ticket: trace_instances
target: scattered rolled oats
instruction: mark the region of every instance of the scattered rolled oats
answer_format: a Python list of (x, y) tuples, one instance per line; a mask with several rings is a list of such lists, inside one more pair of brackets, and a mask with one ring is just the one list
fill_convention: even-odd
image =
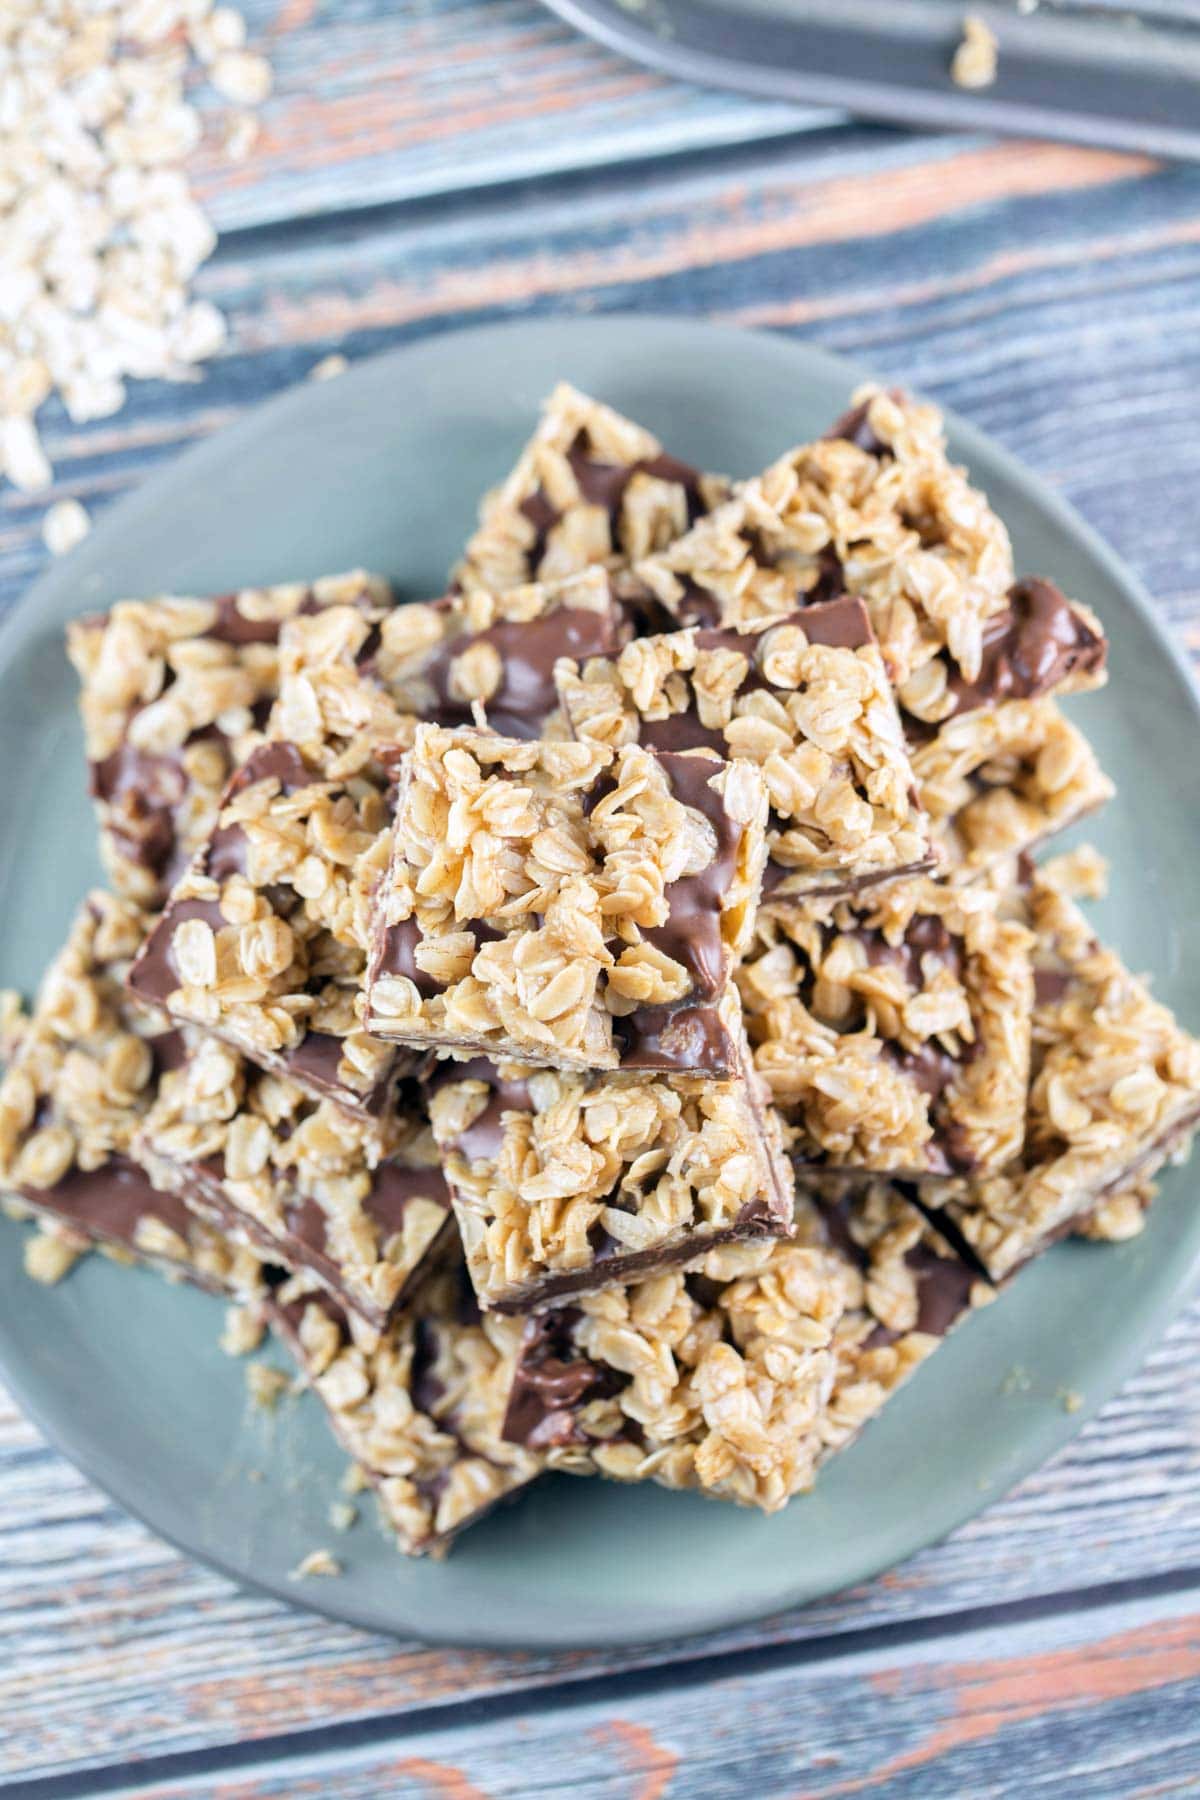
[(507, 478), (480, 506), (480, 523), (454, 573), (456, 585), (469, 592), (479, 587), (493, 594), (534, 581), (549, 581), (597, 564), (616, 570), (669, 544), (727, 494), (728, 485), (722, 478), (704, 474), (666, 454), (656, 437), (614, 411), (562, 382), (545, 403), (539, 427)]
[(736, 1072), (737, 1042), (722, 1011), (733, 962), (748, 938), (765, 856), (766, 789), (758, 769), (746, 762), (578, 743), (520, 742), (476, 731), (421, 726), (401, 765), (391, 863), (379, 889), (366, 996), (367, 1029), (397, 1042), (573, 1068), (656, 1068), (723, 1076)]
[[(0, 1086), (0, 1185), (16, 1191), (63, 1244), (109, 1246), (184, 1274), (199, 1285), (256, 1297), (263, 1283), (260, 1262), (190, 1213), (176, 1194), (155, 1187), (134, 1156), (135, 1137), (159, 1079), (184, 1053), (179, 1035), (129, 1000), (121, 984), (146, 930), (147, 918), (131, 905), (96, 890), (75, 917), (66, 945), (45, 974), (34, 1013)], [(39, 1279), (62, 1260), (59, 1249), (33, 1245), (28, 1252)]]
[(791, 1220), (793, 1183), (758, 1081), (751, 1072), (727, 1082), (662, 1075), (593, 1077), (476, 1060), (466, 1065), (447, 1064), (432, 1085), (430, 1109), (472, 1280), (483, 1306), (517, 1312), (693, 1259), (716, 1245), (787, 1235)]
[(80, 705), (105, 869), (117, 890), (144, 906), (158, 907), (214, 824), (219, 798), (235, 765), (260, 738), (279, 684), (279, 634), (287, 620), (318, 613), (324, 608), (385, 610), (391, 603), (390, 588), (378, 577), (354, 571), (312, 582), (243, 589), (214, 598), (167, 596), (144, 601), (121, 601), (105, 613), (86, 616), (68, 626), (67, 649), (81, 681)]
[(242, 105), (258, 105), (271, 91), (270, 67), (262, 56), (242, 48), (245, 26), (235, 9), (198, 0), (8, 0), (0, 10), (0, 146), (0, 472), (25, 491), (43, 490), (53, 477), (33, 419), (44, 401), (56, 391), (76, 424), (118, 411), (128, 378), (183, 378), (224, 344), (225, 322), (211, 303), (189, 299), (189, 283), (215, 246), (215, 235), (180, 166), (202, 140), (201, 117), (189, 101), (189, 51), (204, 64), (216, 89)]
[(911, 1175), (1000, 1169), (1021, 1151), (1029, 1064), (1033, 980), (1028, 929), (1002, 915), (997, 896), (983, 888), (948, 889), (926, 879), (896, 885), (782, 920), (760, 919), (757, 944), (737, 974), (755, 1060), (785, 1121), (798, 1163)]
[(274, 1296), (273, 1321), (328, 1411), (332, 1429), (378, 1495), (404, 1553), (443, 1555), (454, 1537), (540, 1473), (541, 1458), (502, 1441), (501, 1426), (521, 1329), (518, 1322), (492, 1317), (479, 1321), (462, 1265), (456, 1261), (430, 1276), (417, 1304), (399, 1314), (381, 1338), (363, 1340), (330, 1298), (299, 1278), (285, 1284)]

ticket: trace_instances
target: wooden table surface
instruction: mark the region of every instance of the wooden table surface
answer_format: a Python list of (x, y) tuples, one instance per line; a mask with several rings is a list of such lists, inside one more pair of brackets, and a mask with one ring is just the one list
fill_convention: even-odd
[[(278, 73), (262, 141), (242, 165), (202, 164), (199, 178), (223, 239), (199, 284), (230, 316), (230, 349), (195, 385), (142, 384), (120, 416), (82, 428), (52, 414), (45, 431), (60, 486), (96, 512), (168, 459), (339, 349), (351, 358), (468, 321), (557, 312), (659, 310), (779, 329), (845, 352), (960, 409), (1063, 491), (1129, 560), (1182, 640), (1200, 657), (1200, 430), (1200, 170), (1042, 144), (909, 135), (675, 85), (607, 56), (525, 0), (258, 0), (246, 10)], [(597, 1800), (767, 1800), (771, 1796), (1156, 1796), (1200, 1793), (1200, 1307), (1177, 1322), (1143, 1370), (1059, 1458), (950, 1539), (862, 1589), (748, 1629), (619, 1653), (553, 1655), (450, 1652), (368, 1637), (251, 1595), (176, 1554), (112, 1506), (45, 1443), (0, 1391), (0, 1789), (30, 1795), (417, 1797), (460, 1800), (568, 1792)], [(0, 602), (13, 602), (42, 567), (41, 500), (0, 492)]]

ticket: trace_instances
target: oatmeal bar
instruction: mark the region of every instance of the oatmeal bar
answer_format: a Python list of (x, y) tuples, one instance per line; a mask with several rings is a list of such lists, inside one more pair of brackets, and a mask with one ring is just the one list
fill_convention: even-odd
[(177, 1022), (196, 1025), (231, 1045), (272, 1074), (286, 1076), (320, 1099), (328, 1097), (357, 1117), (376, 1117), (384, 1110), (398, 1066), (395, 1047), (370, 1038), (360, 1027), (354, 1010), (365, 961), (367, 895), (360, 885), (358, 865), (385, 832), (386, 810), (382, 788), (371, 780), (325, 781), (293, 744), (268, 741), (255, 750), (228, 785), (214, 827), (172, 894), (130, 972), (130, 987), (142, 1000), (163, 1007)]
[(800, 1192), (797, 1201), (798, 1242), (715, 1251), (689, 1273), (666, 1273), (626, 1290), (607, 1290), (526, 1320), (505, 1420), (505, 1436), (545, 1455), (548, 1468), (693, 1489), (774, 1511), (811, 1486), (818, 1467), (851, 1440), (974, 1305), (986, 1303), (991, 1291), (894, 1185), (877, 1179), (862, 1193), (839, 1192), (825, 1184)]
[(690, 629), (634, 640), (616, 657), (562, 662), (558, 671), (559, 690), (575, 737), (616, 747), (633, 742), (664, 752), (707, 748), (722, 756), (749, 759), (761, 769), (770, 798), (764, 895), (780, 900), (851, 892), (933, 867), (928, 828), (916, 802), (913, 774), (888, 680), (863, 601), (844, 597), (783, 618), (758, 630)]
[(727, 494), (729, 484), (670, 457), (648, 431), (563, 382), (545, 404), (538, 429), (504, 482), (483, 500), (479, 524), (455, 573), (456, 585), (468, 591), (480, 588), (494, 594), (535, 581), (552, 580), (598, 563), (615, 569), (665, 546)]
[(262, 1286), (259, 1260), (192, 1215), (176, 1195), (156, 1188), (131, 1154), (136, 1132), (159, 1080), (185, 1053), (181, 1036), (128, 1000), (121, 982), (146, 928), (146, 918), (134, 905), (97, 890), (90, 894), (75, 918), (66, 944), (45, 974), (31, 1019), (24, 1025), (0, 1089), (0, 1187), (19, 1197), (21, 1209), (32, 1212), (67, 1253), (93, 1244), (155, 1263), (211, 1289), (252, 1295)]
[(274, 1296), (271, 1321), (293, 1352), (327, 1410), (334, 1433), (377, 1491), (383, 1510), (405, 1554), (442, 1556), (456, 1535), (534, 1479), (543, 1468), (540, 1456), (503, 1442), (501, 1429), (520, 1327), (495, 1317), (480, 1322), (461, 1263), (453, 1263), (427, 1278), (417, 1304), (399, 1313), (379, 1342), (360, 1340), (327, 1292), (307, 1289), (302, 1277), (285, 1284)]
[(329, 1100), (318, 1101), (291, 1082), (263, 1073), (227, 1045), (196, 1035), (185, 1063), (164, 1075), (136, 1143), (138, 1157), (162, 1182), (181, 1192), (194, 1211), (264, 1258), (292, 1272), (306, 1271), (331, 1293), (338, 1305), (380, 1330), (407, 1295), (420, 1270), (453, 1232), (449, 1197), (416, 1083), (402, 1083), (382, 1125), (353, 1117)]
[(422, 726), (401, 765), (391, 865), (378, 892), (364, 1023), (378, 1036), (417, 1047), (479, 1051), (494, 1057), (571, 1068), (671, 1069), (722, 1076), (736, 1071), (737, 1042), (725, 1018), (731, 965), (749, 936), (765, 853), (766, 789), (756, 768), (711, 757), (574, 743), (519, 742), (475, 731)]
[(548, 1467), (633, 1482), (647, 1480), (774, 1512), (812, 1485), (821, 1449), (816, 1425), (828, 1403), (837, 1373), (836, 1332), (848, 1299), (841, 1260), (819, 1248), (776, 1244), (714, 1250), (692, 1273), (669, 1270), (624, 1288), (615, 1286), (525, 1321), (521, 1348), (504, 1420), (504, 1437), (544, 1456)]
[(1117, 1238), (1139, 1230), (1145, 1210), (1138, 1187), (1169, 1159), (1185, 1155), (1200, 1118), (1200, 1046), (1126, 969), (1115, 952), (1099, 944), (1081, 910), (1045, 877), (1035, 874), (1018, 900), (1035, 934), (1035, 999), (1031, 1080), (1023, 1153), (998, 1173), (966, 1181), (921, 1183), (920, 1202), (960, 1236), (994, 1280), (1006, 1277), (1045, 1246), (1072, 1231)]
[(333, 605), (387, 607), (392, 596), (381, 578), (355, 572), (318, 581), (239, 591), (210, 599), (175, 597), (120, 602), (107, 612), (82, 618), (68, 625), (67, 649), (82, 682), (80, 699), (91, 784), (101, 827), (101, 849), (106, 870), (118, 890), (146, 907), (159, 906), (210, 828), (231, 770), (257, 739), (277, 690), (279, 633), (285, 621)]
[(873, 389), (865, 391), (855, 415), (839, 422), (835, 434), (790, 451), (667, 549), (636, 562), (634, 574), (647, 591), (685, 625), (744, 626), (849, 592), (864, 598), (907, 724), (919, 734), (971, 709), (1100, 685), (1107, 651), (1102, 629), (1089, 608), (1067, 599), (1051, 581), (1016, 581), (1006, 529), (962, 471), (949, 463), (937, 409)]
[(660, 1075), (600, 1077), (477, 1060), (464, 1065), (446, 1064), (432, 1085), (430, 1113), (450, 1186), (468, 1267), (482, 1305), (501, 1311), (523, 1311), (553, 1303), (562, 1297), (697, 1258), (718, 1244), (786, 1235), (790, 1229), (793, 1183), (755, 1076), (723, 1082)]
[(755, 1061), (784, 1117), (793, 1153), (800, 1164), (914, 1176), (1001, 1169), (1021, 1148), (1029, 1061), (1033, 982), (1029, 934), (1022, 924), (1002, 916), (996, 894), (974, 887), (953, 890), (922, 879), (786, 917), (760, 920), (757, 944), (738, 974)]
[(378, 609), (338, 608), (292, 621), (282, 635), (280, 697), (272, 716), (271, 735), (296, 743), (334, 777), (358, 773), (384, 744), (408, 746), (421, 719), (448, 727), (479, 723), (514, 739), (569, 735), (559, 722), (554, 670), (559, 658), (615, 654), (631, 635), (632, 626), (603, 568), (554, 582), (516, 588), (498, 595), (479, 588), (428, 602)]
[(833, 1338), (837, 1367), (830, 1397), (817, 1422), (821, 1462), (848, 1445), (882, 1406), (972, 1310), (994, 1298), (994, 1290), (929, 1221), (898, 1186), (879, 1177), (854, 1188), (827, 1178), (806, 1181), (799, 1177), (796, 1214), (798, 1241), (825, 1249), (841, 1262), (846, 1301)]
[(913, 748), (913, 767), (921, 801), (931, 819), (943, 877), (958, 882), (975, 880), (1013, 856), (1029, 852), (1106, 804), (1115, 791), (1085, 737), (1051, 700), (1011, 702), (996, 709), (970, 712), (946, 722), (929, 741)]

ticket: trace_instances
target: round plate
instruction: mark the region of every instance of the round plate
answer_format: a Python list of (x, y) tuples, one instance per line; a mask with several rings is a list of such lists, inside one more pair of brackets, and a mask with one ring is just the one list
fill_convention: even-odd
[[(266, 1416), (246, 1403), (243, 1367), (219, 1353), (220, 1303), (95, 1256), (55, 1290), (38, 1289), (21, 1274), (21, 1227), (0, 1221), (0, 1362), (19, 1400), (68, 1456), (161, 1535), (239, 1579), (365, 1627), (458, 1644), (580, 1646), (656, 1639), (742, 1621), (854, 1584), (947, 1533), (1060, 1447), (1133, 1369), (1186, 1290), (1200, 1249), (1200, 1211), (1192, 1206), (1188, 1172), (1171, 1172), (1143, 1237), (1118, 1249), (1067, 1243), (1046, 1256), (950, 1341), (808, 1496), (771, 1520), (692, 1497), (563, 1478), (545, 1483), (465, 1536), (447, 1564), (406, 1561), (368, 1524), (335, 1541), (326, 1516), (343, 1462), (310, 1395)], [(107, 515), (80, 550), (45, 576), (0, 635), (0, 982), (31, 990), (98, 869), (62, 627), (69, 616), (130, 594), (212, 591), (366, 564), (392, 574), (409, 596), (436, 593), (471, 526), (478, 496), (508, 469), (553, 381), (564, 376), (646, 423), (679, 456), (741, 476), (824, 426), (844, 404), (860, 373), (803, 345), (670, 319), (522, 322), (423, 342), (272, 402), (184, 457)], [(1099, 909), (1101, 928), (1193, 1026), (1200, 1025), (1200, 961), (1185, 962), (1177, 923), (1193, 916), (1196, 895), (1195, 820), (1200, 813), (1197, 703), (1183, 668), (1126, 571), (1061, 503), (977, 433), (952, 422), (952, 443), (1013, 529), (1019, 567), (1050, 575), (1097, 608), (1111, 636), (1113, 681), (1079, 709), (1124, 798), (1089, 833), (1114, 860), (1113, 897)], [(345, 1568), (341, 1580), (292, 1586), (287, 1573), (317, 1545), (330, 1545)], [(1065, 1414), (1062, 1390), (1084, 1395), (1082, 1411)]]

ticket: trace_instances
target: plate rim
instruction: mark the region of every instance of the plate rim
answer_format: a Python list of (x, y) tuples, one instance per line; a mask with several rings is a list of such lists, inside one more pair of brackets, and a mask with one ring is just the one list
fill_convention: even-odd
[[(1004, 95), (1005, 55), (1020, 57), (1020, 48), (1001, 46), (1000, 91), (965, 90), (950, 83), (948, 68), (956, 16), (948, 12), (944, 72), (947, 88), (913, 86), (797, 65), (789, 60), (764, 60), (691, 41), (688, 31), (688, 12), (709, 12), (745, 42), (753, 42), (755, 18), (751, 10), (723, 12), (719, 5), (697, 6), (687, 0), (656, 0), (650, 15), (637, 0), (541, 0), (544, 6), (580, 34), (634, 63), (707, 88), (827, 110), (830, 127), (850, 119), (928, 129), (974, 132), (987, 131), (1191, 162), (1200, 159), (1200, 134), (1188, 127), (1054, 106)], [(767, 22), (790, 29), (794, 21), (776, 18)], [(1025, 26), (1026, 20), (1004, 20), (1005, 24)]]
[[(493, 1627), (488, 1617), (473, 1617), (469, 1631), (452, 1629), (427, 1612), (417, 1620), (368, 1618), (353, 1605), (246, 1572), (206, 1546), (200, 1550), (148, 1515), (137, 1497), (137, 1470), (130, 1469), (128, 1482), (95, 1471), (87, 1446), (70, 1420), (52, 1423), (26, 1379), (23, 1361), (4, 1356), (0, 1341), (0, 1370), (17, 1403), (47, 1441), (105, 1495), (176, 1551), (246, 1590), (356, 1629), (438, 1646), (503, 1650), (615, 1649), (678, 1641), (763, 1620), (817, 1601), (817, 1595), (782, 1581), (780, 1597), (766, 1609), (757, 1600), (712, 1608), (682, 1628), (677, 1622), (633, 1629), (591, 1620), (584, 1637), (553, 1627), (529, 1634)], [(1002, 1478), (985, 1493), (965, 1489), (959, 1503), (938, 1511), (934, 1527), (897, 1556), (889, 1546), (862, 1561), (848, 1581), (824, 1591), (827, 1597), (869, 1580), (937, 1543), (994, 1504), (1065, 1446), (1126, 1383), (1168, 1328), (1192, 1290), (1200, 1263), (1200, 1235), (1163, 1285), (1160, 1309), (1125, 1336), (1099, 1387), (1092, 1383), (1078, 1412), (1029, 1425), (1018, 1448), (1006, 1462)], [(601, 317), (504, 320), (421, 336), (355, 363), (336, 385), (371, 381), (382, 363), (398, 363), (472, 341), (554, 331), (620, 339), (626, 332), (660, 328), (714, 348), (749, 339), (769, 345), (795, 364), (800, 374), (818, 369), (849, 391), (870, 377), (854, 363), (802, 338), (658, 313), (612, 313)], [(981, 454), (992, 470), (1021, 489), (1024, 498), (1099, 562), (1166, 655), (1194, 723), (1200, 727), (1200, 681), (1136, 575), (1073, 506), (1008, 450), (949, 408), (943, 407), (953, 453), (973, 463)], [(158, 491), (203, 473), (210, 459), (223, 458), (313, 403), (321, 389), (302, 381), (248, 408), (244, 414), (170, 460), (105, 511), (89, 541), (94, 551), (121, 538), (128, 518), (157, 503)], [(69, 575), (77, 552), (48, 566), (0, 624), (0, 671), (38, 631), (39, 600)], [(78, 610), (88, 610), (81, 589)]]

